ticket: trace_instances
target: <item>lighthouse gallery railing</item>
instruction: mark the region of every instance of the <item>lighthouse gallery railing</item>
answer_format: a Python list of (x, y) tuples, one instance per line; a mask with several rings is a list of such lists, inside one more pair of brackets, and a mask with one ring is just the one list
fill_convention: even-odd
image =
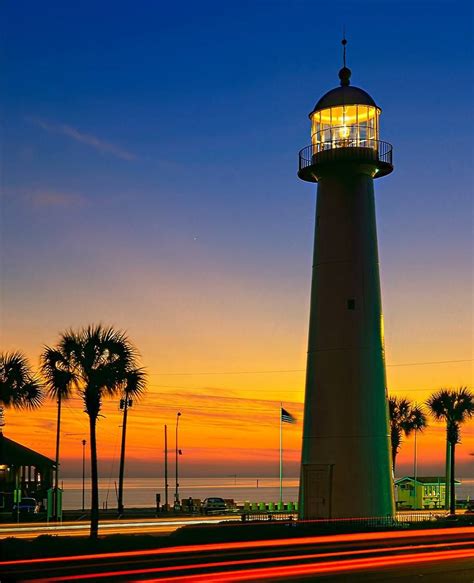
[[(299, 153), (299, 169), (300, 171), (321, 161), (328, 162), (339, 162), (345, 158), (348, 161), (371, 161), (392, 164), (392, 145), (384, 141), (372, 139), (341, 139), (322, 142), (318, 142), (304, 148)], [(325, 152), (319, 161), (318, 154)]]

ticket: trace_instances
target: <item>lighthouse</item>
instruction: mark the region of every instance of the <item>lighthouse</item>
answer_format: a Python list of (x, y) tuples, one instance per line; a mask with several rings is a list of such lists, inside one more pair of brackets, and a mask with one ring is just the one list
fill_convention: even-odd
[(384, 349), (384, 336), (377, 242), (374, 192), (374, 180), (392, 173), (392, 145), (379, 139), (381, 109), (367, 92), (351, 84), (351, 71), (346, 66), (346, 42), (344, 38), (344, 66), (339, 72), (340, 85), (323, 95), (309, 115), (311, 122), (311, 144), (299, 152), (299, 179), (317, 184), (316, 220), (312, 276), (299, 506), (300, 519), (313, 519), (361, 517), (380, 517), (394, 514), (394, 506)]

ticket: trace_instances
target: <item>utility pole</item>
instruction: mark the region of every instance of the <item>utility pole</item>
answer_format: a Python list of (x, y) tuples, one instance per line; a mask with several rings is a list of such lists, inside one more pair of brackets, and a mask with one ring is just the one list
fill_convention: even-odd
[(87, 442), (84, 438), (82, 441), (82, 510), (84, 513), (85, 507), (85, 447)]
[(178, 458), (179, 454), (178, 443), (178, 434), (179, 420), (181, 413), (177, 411), (176, 422), (175, 448), (175, 507), (178, 506), (178, 508), (180, 503), (179, 492), (178, 466)]
[(120, 516), (124, 513), (123, 494), (124, 470), (125, 458), (126, 430), (128, 408), (132, 406), (132, 399), (130, 399), (128, 394), (126, 391), (123, 398), (120, 401), (120, 407), (123, 411), (122, 433), (121, 446), (121, 451), (119, 475), (118, 498), (118, 515)]
[(58, 497), (59, 479), (59, 467), (60, 445), (60, 430), (61, 408), (62, 401), (61, 397), (61, 393), (59, 390), (57, 401), (58, 408), (57, 413), (57, 422), (56, 441), (55, 464), (55, 481), (53, 494), (52, 498), (53, 506), (53, 514), (52, 516), (53, 520), (58, 520), (59, 514), (58, 509), (59, 495)]
[(22, 492), (20, 488), (21, 484), (20, 483), (20, 467), (19, 465), (16, 469), (16, 489), (15, 493), (16, 501), (16, 513), (17, 523), (21, 522), (20, 521), (20, 505), (22, 496)]
[(165, 485), (165, 510), (168, 511), (169, 509), (169, 501), (168, 492), (169, 488), (168, 479), (168, 451), (167, 430), (167, 426), (165, 423), (164, 428), (164, 463)]

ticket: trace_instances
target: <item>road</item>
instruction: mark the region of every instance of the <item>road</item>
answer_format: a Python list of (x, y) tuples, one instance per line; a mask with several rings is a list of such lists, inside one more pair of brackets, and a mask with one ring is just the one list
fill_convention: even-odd
[(153, 581), (209, 583), (280, 580), (303, 581), (360, 582), (413, 581), (422, 576), (425, 583), (471, 583), (474, 579), (474, 527), (458, 527), (428, 530), (361, 533), (252, 541), (200, 544), (144, 550), (48, 559), (44, 558), (0, 563), (1, 580), (29, 581), (38, 583), (68, 581)]
[[(151, 519), (117, 520), (119, 519), (101, 521), (99, 525), (99, 534), (103, 535), (116, 534), (168, 534), (183, 526), (194, 524), (210, 524), (225, 520), (231, 520), (240, 521), (240, 516), (199, 516), (159, 518)], [(0, 539), (10, 537), (31, 539), (44, 534), (70, 536), (88, 536), (90, 525), (88, 521), (79, 522), (68, 522), (44, 524), (37, 523), (13, 523), (0, 525)]]
[[(115, 519), (101, 520), (99, 527), (100, 534), (168, 534), (176, 530), (180, 527), (192, 524), (210, 524), (224, 520), (229, 521), (240, 521), (240, 515), (228, 515), (196, 516), (170, 516), (166, 518), (155, 518)], [(30, 523), (0, 523), (0, 539), (14, 536), (15, 538), (31, 539), (41, 535), (50, 534), (68, 536), (89, 536), (89, 521), (66, 521), (65, 522), (48, 524), (36, 522)], [(397, 518), (403, 522), (405, 515), (409, 520), (412, 514), (398, 513)], [(426, 511), (432, 516), (445, 515), (444, 511), (438, 513)]]

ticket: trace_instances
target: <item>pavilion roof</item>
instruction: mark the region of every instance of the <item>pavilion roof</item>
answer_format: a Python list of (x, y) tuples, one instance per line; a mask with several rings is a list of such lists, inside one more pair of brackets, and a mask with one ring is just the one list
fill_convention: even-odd
[[(445, 476), (416, 476), (416, 482), (422, 484), (445, 484)], [(415, 481), (415, 476), (407, 476), (395, 480), (395, 484), (401, 483), (405, 481), (411, 481), (411, 482)], [(455, 484), (461, 484), (461, 480), (455, 480)]]
[(29, 465), (37, 467), (55, 467), (55, 462), (51, 459), (25, 446), (6, 437), (0, 433), (0, 464), (11, 466), (27, 466)]

